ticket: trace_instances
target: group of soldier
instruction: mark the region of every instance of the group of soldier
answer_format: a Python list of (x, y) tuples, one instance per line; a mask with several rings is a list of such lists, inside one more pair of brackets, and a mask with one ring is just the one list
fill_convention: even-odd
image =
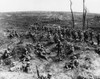
[[(46, 36), (47, 42), (49, 42), (55, 44), (56, 44), (57, 49), (58, 49), (57, 55), (58, 57), (61, 52), (63, 44), (62, 45), (63, 41), (76, 42), (81, 42), (88, 43), (92, 45), (94, 45), (96, 42), (96, 45), (99, 45), (100, 43), (100, 33), (94, 31), (90, 29), (86, 30), (77, 29), (69, 28), (63, 28), (59, 26), (55, 28), (54, 26), (54, 28), (48, 27), (42, 27), (44, 26), (40, 27), (38, 26), (37, 28), (36, 26), (28, 29), (30, 30), (26, 33), (25, 32), (26, 35), (24, 36), (28, 36), (31, 37), (34, 42), (41, 42), (38, 40), (42, 39), (46, 33), (47, 35)], [(40, 51), (39, 46), (39, 44), (37, 44), (37, 47), (39, 47), (35, 49), (37, 49), (36, 53), (37, 52), (39, 56), (39, 53), (41, 57), (42, 55), (38, 52), (44, 51), (44, 50), (43, 46), (40, 47), (42, 47)], [(38, 34), (42, 34), (42, 38), (41, 37), (38, 39), (37, 40), (37, 35), (39, 38)], [(12, 33), (14, 33), (15, 34), (13, 35), (20, 36), (16, 31)], [(43, 34), (40, 32), (45, 32)]]
[[(5, 49), (3, 54), (1, 55), (0, 60), (0, 64), (3, 65), (7, 65), (11, 66), (10, 69), (11, 71), (11, 68), (15, 66), (14, 63), (14, 61), (11, 61), (16, 58), (13, 54), (14, 52), (12, 49), (8, 48), (6, 49)], [(30, 63), (30, 59), (28, 50), (25, 48), (25, 53), (20, 54), (20, 55), (19, 57), (16, 53), (16, 55), (19, 61), (23, 63), (22, 68), (21, 68), (23, 72), (24, 72), (28, 73), (29, 71)], [(24, 51), (23, 49), (22, 52)]]
[[(46, 52), (44, 46), (41, 44), (37, 42), (41, 42), (37, 40), (34, 39), (37, 39), (35, 35), (34, 37), (35, 33), (38, 37), (38, 33), (44, 32), (43, 35), (43, 37), (46, 33), (47, 35), (46, 37), (47, 41), (48, 42), (49, 42), (53, 44), (56, 44), (57, 52), (57, 56), (61, 61), (61, 56), (62, 50), (64, 45), (63, 44), (64, 41), (73, 42), (78, 42), (91, 43), (89, 44), (94, 45), (96, 41), (97, 45), (96, 43), (97, 46), (100, 45), (100, 33), (97, 33), (90, 29), (86, 30), (83, 30), (85, 31), (79, 29), (77, 30), (78, 29), (68, 28), (63, 28), (59, 26), (57, 28), (45, 27), (33, 27), (26, 33), (25, 33), (26, 35), (24, 36), (28, 36), (32, 37), (32, 40), (37, 43), (35, 47), (35, 54), (40, 57), (47, 60), (47, 58), (45, 56)], [(23, 66), (24, 72), (28, 72), (28, 69), (30, 65), (29, 63), (30, 59), (28, 59), (26, 55), (23, 54), (22, 56), (25, 56), (24, 59), (25, 62), (27, 62), (25, 66)], [(79, 66), (78, 65), (78, 64), (77, 60), (73, 62), (66, 66), (64, 67), (69, 68), (67, 67), (71, 68)], [(19, 37), (21, 35), (15, 31), (12, 32), (10, 32), (9, 37), (11, 38), (15, 36)], [(9, 52), (8, 54), (9, 49), (5, 50), (5, 51), (2, 57), (4, 59), (5, 59), (9, 57)], [(69, 50), (68, 48), (69, 52), (74, 52), (74, 49), (72, 44)], [(71, 65), (74, 63), (74, 66)]]
[(79, 29), (67, 28), (63, 28), (59, 26), (57, 28), (45, 27), (34, 27), (31, 29), (35, 32), (38, 31), (39, 32), (43, 31), (48, 33), (48, 38), (51, 37), (53, 37), (55, 42), (58, 42), (56, 41), (60, 39), (62, 41), (68, 39), (76, 41), (80, 41), (83, 42), (81, 41), (88, 43), (89, 42), (93, 42), (91, 43), (97, 42), (98, 46), (100, 43), (100, 33), (96, 32), (91, 29), (83, 30)]
[[(36, 39), (39, 33), (42, 34), (41, 32), (44, 32), (42, 36), (43, 38), (44, 36), (44, 34), (47, 33), (48, 35), (47, 34), (47, 39), (50, 39), (51, 41), (51, 37), (53, 42), (54, 40), (55, 44), (58, 40), (62, 41), (66, 40), (69, 41), (67, 40), (71, 41), (69, 40), (75, 41), (79, 41), (89, 43), (87, 42), (91, 42), (93, 44), (95, 42), (96, 42), (98, 46), (100, 43), (100, 33), (96, 32), (95, 32), (92, 30), (91, 29), (85, 30), (84, 31), (80, 29), (67, 28), (63, 28), (59, 26), (55, 28), (47, 27), (42, 27), (44, 26), (41, 27), (37, 26), (39, 27), (35, 27), (29, 28), (29, 30), (26, 34), (25, 32), (26, 35), (24, 36), (30, 36), (33, 40), (33, 41), (37, 42), (37, 40), (40, 41), (38, 40), (40, 39)], [(11, 32), (10, 32), (9, 36), (10, 38), (16, 36), (17, 37), (22, 36), (20, 34), (15, 31)]]

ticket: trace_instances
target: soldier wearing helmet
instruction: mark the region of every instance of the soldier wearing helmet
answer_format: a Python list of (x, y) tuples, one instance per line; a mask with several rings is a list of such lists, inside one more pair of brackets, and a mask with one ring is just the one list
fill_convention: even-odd
[(61, 52), (62, 54), (62, 47), (63, 45), (59, 39), (56, 46), (57, 46), (57, 57), (61, 58), (60, 57)]

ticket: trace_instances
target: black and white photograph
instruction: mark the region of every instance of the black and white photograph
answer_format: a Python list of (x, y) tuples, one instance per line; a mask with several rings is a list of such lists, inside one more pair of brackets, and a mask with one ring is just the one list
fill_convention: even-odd
[(100, 79), (100, 0), (0, 0), (0, 79)]

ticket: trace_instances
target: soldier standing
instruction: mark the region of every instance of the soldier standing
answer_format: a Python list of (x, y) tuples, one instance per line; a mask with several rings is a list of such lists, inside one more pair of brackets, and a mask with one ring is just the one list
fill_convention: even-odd
[(82, 37), (80, 29), (78, 32), (78, 38), (81, 42)]
[(82, 31), (80, 29), (78, 32), (78, 39), (81, 41), (83, 41), (84, 35)]
[(64, 41), (64, 38), (62, 34), (60, 33), (59, 32), (59, 37), (60, 41)]
[(98, 33), (96, 37), (97, 41), (98, 46), (100, 43), (100, 33)]
[(59, 37), (57, 33), (54, 35), (54, 39), (55, 43), (57, 43), (59, 39)]
[(93, 39), (93, 32), (91, 30), (89, 34), (90, 36), (90, 41), (94, 40)]
[(87, 42), (88, 40), (88, 32), (86, 31), (84, 31), (84, 41)]
[(67, 28), (66, 31), (66, 38), (70, 38), (71, 34), (70, 29)]
[(60, 40), (58, 40), (58, 42), (56, 46), (57, 46), (57, 56), (60, 60), (60, 56), (62, 49), (62, 44)]
[(48, 43), (49, 42), (54, 42), (53, 39), (53, 38), (50, 32), (49, 32), (47, 36)]
[(65, 29), (63, 28), (62, 27), (61, 32), (63, 36), (64, 39), (65, 36)]

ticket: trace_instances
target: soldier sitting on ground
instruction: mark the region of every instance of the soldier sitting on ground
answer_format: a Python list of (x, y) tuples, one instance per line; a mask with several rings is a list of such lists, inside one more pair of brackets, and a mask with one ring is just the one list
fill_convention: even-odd
[(35, 54), (40, 58), (47, 60), (46, 56), (45, 58), (46, 51), (45, 51), (43, 46), (39, 43), (36, 45), (35, 52)]
[(75, 68), (74, 67), (73, 62), (71, 61), (67, 63), (66, 62), (64, 68), (68, 70), (71, 69)]
[(51, 77), (52, 75), (48, 73), (47, 76), (41, 75), (40, 74), (40, 73), (37, 66), (36, 67), (37, 75), (38, 79), (51, 79)]
[(97, 53), (100, 55), (100, 48), (96, 48), (95, 51)]
[(75, 59), (73, 60), (69, 61), (71, 62), (65, 63), (64, 69), (65, 67), (67, 70), (77, 68), (79, 65), (79, 63), (77, 59)]
[(81, 30), (79, 30), (78, 33), (78, 38), (81, 42), (82, 40), (83, 35)]
[(47, 79), (51, 79), (52, 75), (50, 74), (48, 74), (47, 77)]
[(79, 66), (79, 62), (76, 58), (73, 62), (74, 68), (77, 68)]
[(35, 48), (36, 49), (40, 51), (42, 51), (41, 48), (41, 44), (39, 43), (38, 42)]
[(7, 50), (5, 50), (3, 56), (2, 54), (2, 59), (4, 59), (9, 58), (9, 54)]
[(28, 73), (29, 73), (30, 63), (31, 62), (26, 62), (25, 65), (22, 66), (22, 68), (23, 72)]
[(67, 28), (66, 31), (66, 38), (70, 38), (71, 36), (71, 30)]
[(68, 45), (66, 49), (66, 53), (67, 55), (71, 55), (74, 51), (74, 46), (72, 45)]
[(76, 40), (76, 31), (72, 29), (71, 34), (73, 40)]

